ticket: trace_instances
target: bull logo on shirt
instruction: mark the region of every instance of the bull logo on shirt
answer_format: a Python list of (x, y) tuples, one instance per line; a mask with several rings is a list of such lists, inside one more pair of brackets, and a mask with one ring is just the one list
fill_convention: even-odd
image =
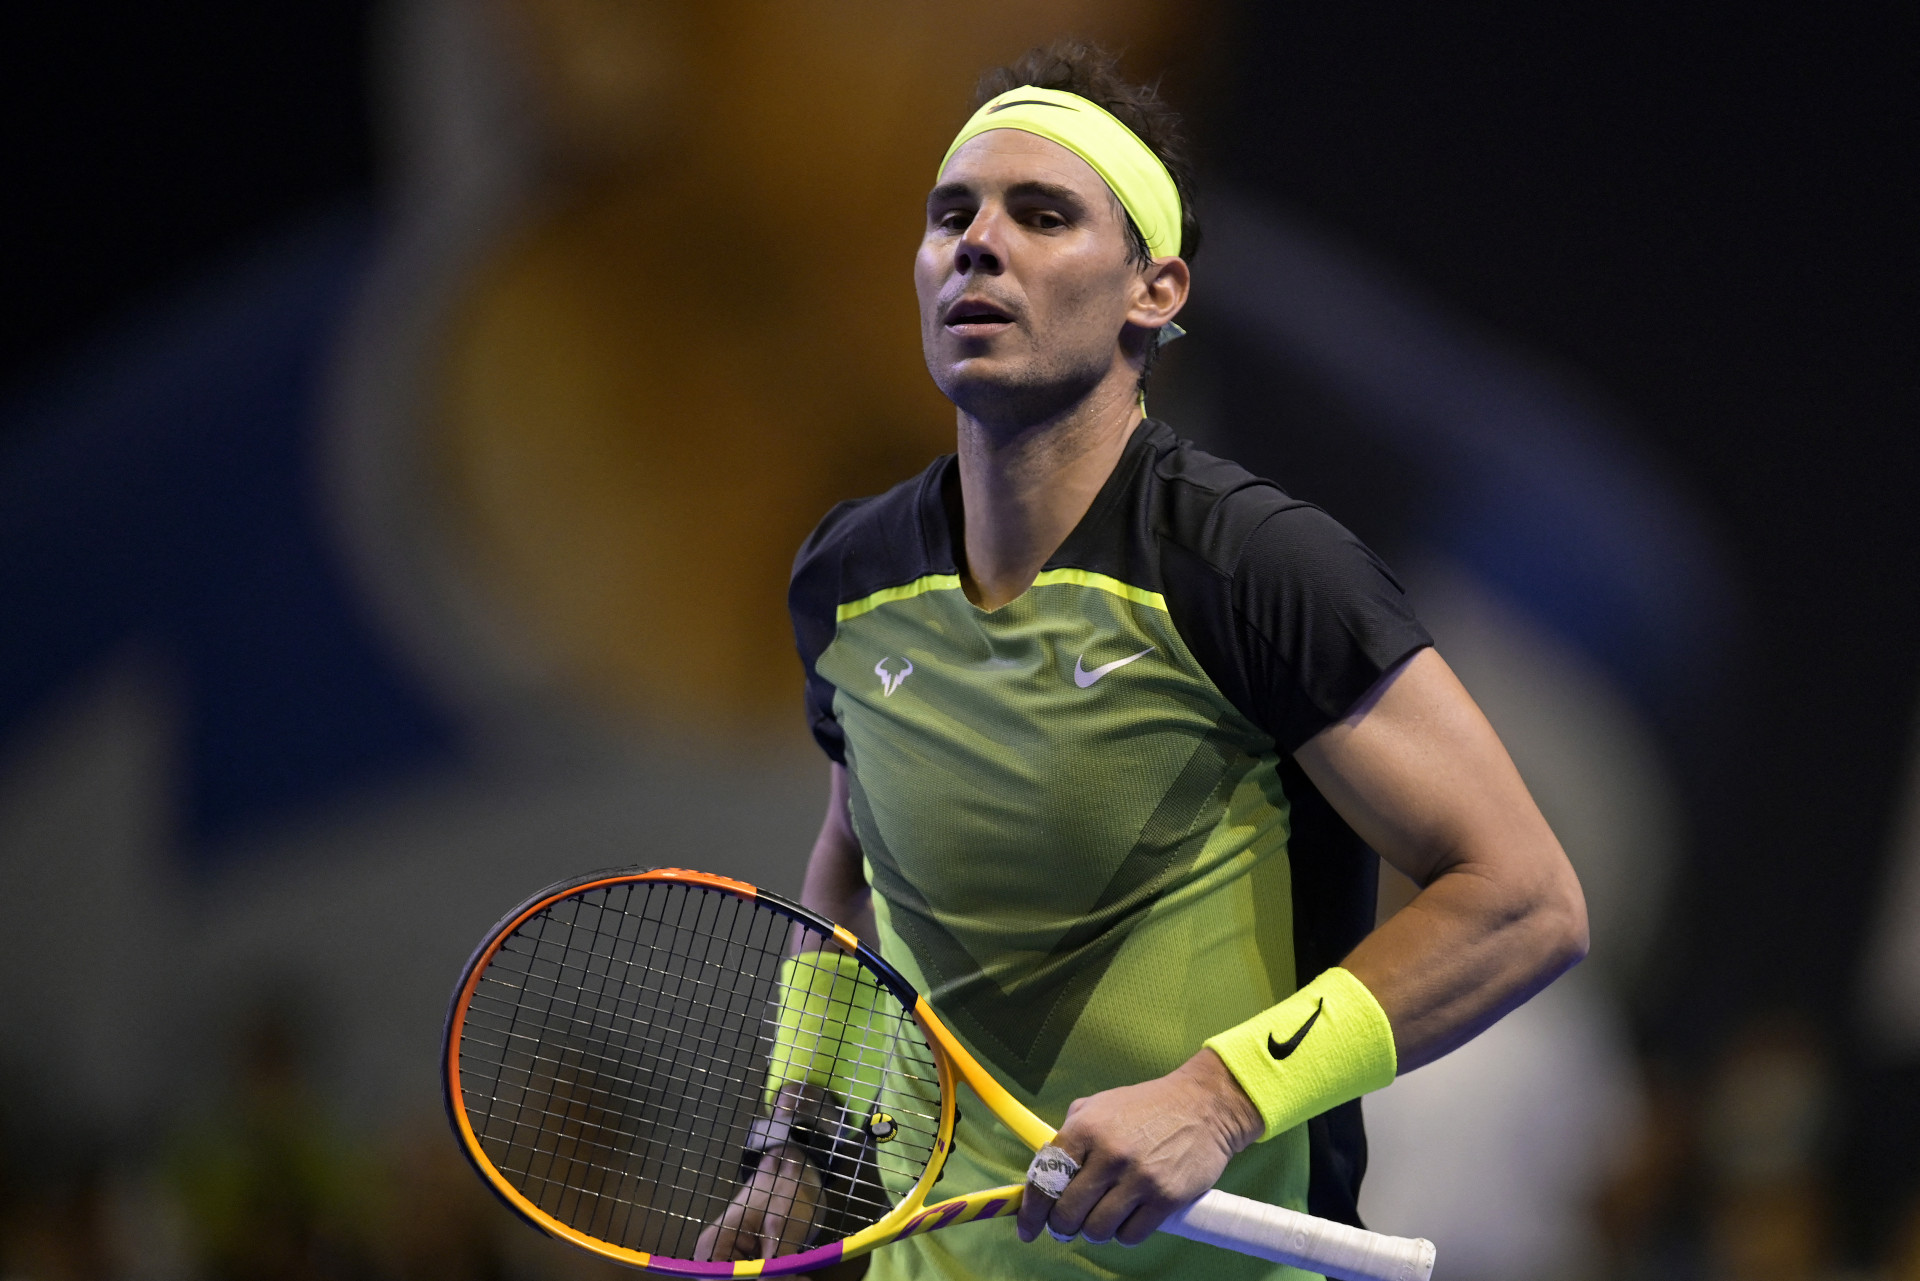
[(883, 689), (883, 696), (890, 697), (913, 671), (914, 667), (910, 660), (903, 658), (898, 661), (904, 665), (904, 669), (894, 673), (888, 669), (889, 658), (884, 657), (876, 665), (874, 671), (881, 678)]

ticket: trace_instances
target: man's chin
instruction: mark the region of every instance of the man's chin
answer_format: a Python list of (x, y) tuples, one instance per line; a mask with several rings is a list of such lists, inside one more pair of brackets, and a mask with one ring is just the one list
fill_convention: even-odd
[(1009, 368), (998, 363), (971, 359), (935, 373), (935, 380), (941, 391), (964, 413), (979, 421), (1020, 426), (1044, 422), (1064, 414), (1093, 390), (1098, 378), (1046, 376), (1029, 369)]

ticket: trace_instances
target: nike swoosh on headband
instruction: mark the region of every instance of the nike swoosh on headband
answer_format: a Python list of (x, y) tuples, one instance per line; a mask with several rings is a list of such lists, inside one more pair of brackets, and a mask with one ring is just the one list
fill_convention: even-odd
[(1289, 1057), (1299, 1046), (1320, 1015), (1324, 1006), (1324, 997), (1317, 1002), (1315, 1010), (1301, 1026), (1297, 1032), (1284, 1043), (1276, 1042), (1270, 1031), (1268, 1037), (1268, 1051), (1275, 1060), (1283, 1060)]
[[(980, 133), (1003, 128), (1032, 133), (1066, 148), (1088, 163), (1116, 196), (1155, 257), (1175, 256), (1181, 248), (1183, 215), (1177, 184), (1159, 156), (1127, 125), (1098, 104), (1077, 94), (1030, 85), (1013, 88), (982, 106), (961, 129), (943, 155), (935, 174), (942, 174), (958, 149)], [(1037, 108), (1061, 108), (1059, 114)]]
[(989, 109), (988, 114), (992, 114), (1016, 106), (1027, 105), (1052, 107), (1067, 110), (1079, 110), (1067, 104), (1040, 100), (1015, 100), (998, 104)]
[(1082, 666), (1082, 656), (1077, 656), (1074, 673), (1074, 679), (1077, 686), (1084, 689), (1091, 686), (1105, 675), (1154, 651), (1155, 647), (1150, 646), (1138, 653), (1118, 659), (1090, 670), (1084, 670)]

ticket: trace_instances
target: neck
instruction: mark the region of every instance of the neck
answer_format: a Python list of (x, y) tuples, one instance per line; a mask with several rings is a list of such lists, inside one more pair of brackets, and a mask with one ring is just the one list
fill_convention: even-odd
[(1032, 425), (1012, 426), (984, 421), (962, 410), (958, 417), (958, 453), (964, 521), (965, 589), (976, 605), (993, 610), (1021, 595), (1083, 517), (1119, 459), (1132, 432), (1143, 417), (1133, 379), (1104, 379), (1088, 396), (1057, 417)]

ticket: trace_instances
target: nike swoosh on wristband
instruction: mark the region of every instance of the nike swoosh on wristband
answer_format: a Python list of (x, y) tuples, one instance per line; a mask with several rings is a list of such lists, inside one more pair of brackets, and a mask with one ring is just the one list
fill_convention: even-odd
[(1082, 666), (1083, 655), (1076, 657), (1074, 679), (1077, 686), (1081, 688), (1088, 688), (1107, 674), (1154, 651), (1155, 647), (1150, 646), (1140, 652), (1102, 665), (1090, 670), (1084, 670)]
[(1320, 1015), (1324, 1005), (1324, 997), (1317, 1004), (1313, 1012), (1293, 1036), (1283, 1043), (1276, 1042), (1270, 1031), (1268, 1039), (1269, 1054), (1276, 1060), (1283, 1060), (1289, 1057), (1299, 1046)]

